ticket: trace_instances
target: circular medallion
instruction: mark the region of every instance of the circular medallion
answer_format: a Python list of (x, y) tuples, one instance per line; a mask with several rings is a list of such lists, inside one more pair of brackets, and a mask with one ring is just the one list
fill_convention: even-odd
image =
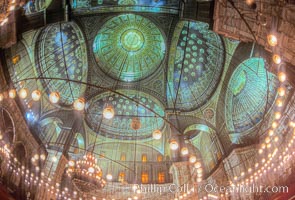
[(156, 70), (161, 63), (164, 57), (166, 49), (164, 39), (161, 32), (154, 23), (153, 23), (148, 19), (138, 15), (130, 14), (123, 14), (115, 17), (106, 22), (99, 31), (94, 41), (93, 50), (97, 63), (104, 72), (113, 78), (128, 82), (140, 80), (149, 76)]

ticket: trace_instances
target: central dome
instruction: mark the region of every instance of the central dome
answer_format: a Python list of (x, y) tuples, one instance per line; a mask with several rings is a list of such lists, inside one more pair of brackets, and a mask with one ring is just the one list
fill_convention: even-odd
[(97, 63), (105, 73), (114, 78), (123, 81), (131, 82), (132, 81), (137, 81), (151, 75), (158, 67), (161, 63), (164, 57), (166, 49), (164, 40), (161, 31), (148, 19), (138, 15), (130, 14), (123, 14), (115, 17), (107, 21), (99, 31), (94, 41), (93, 49)]

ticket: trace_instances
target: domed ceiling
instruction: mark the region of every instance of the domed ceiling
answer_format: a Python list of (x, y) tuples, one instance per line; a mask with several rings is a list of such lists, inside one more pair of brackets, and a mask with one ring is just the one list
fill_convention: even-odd
[[(38, 71), (38, 75), (42, 77), (66, 79), (77, 81), (85, 81), (87, 77), (87, 70), (88, 68), (85, 42), (82, 33), (79, 28), (75, 23), (71, 22), (72, 23), (61, 23), (48, 26), (40, 33), (39, 40), (40, 41), (37, 46), (37, 63), (39, 63)], [(85, 86), (82, 84), (61, 80), (55, 80), (43, 79), (43, 84), (48, 93), (58, 91), (61, 96), (61, 102), (67, 105), (71, 104), (76, 99), (80, 97), (85, 92)]]
[(233, 74), (229, 82), (228, 88), (226, 94), (225, 104), (226, 108), (225, 112), (226, 118), (226, 122), (229, 130), (238, 132), (242, 132), (248, 130), (252, 128), (262, 120), (266, 113), (272, 105), (276, 96), (277, 81), (274, 76), (274, 75), (266, 71), (266, 64), (263, 58), (250, 58), (241, 63), (236, 69)]
[[(124, 96), (119, 95), (108, 92), (103, 93), (97, 96), (90, 100), (89, 105), (87, 109), (86, 120), (89, 126), (96, 132), (99, 128), (99, 133), (107, 137), (121, 139), (125, 140), (132, 139), (142, 139), (151, 138), (152, 132), (156, 129), (160, 129), (164, 127), (164, 122), (162, 118), (160, 118), (164, 116), (164, 111), (159, 101), (147, 94), (133, 90), (119, 90), (119, 94), (124, 94)], [(114, 118), (109, 120), (105, 119), (102, 119), (102, 111), (106, 105), (110, 105), (114, 107), (115, 113)], [(140, 119), (141, 128), (135, 131), (131, 127), (132, 120), (136, 117)]]
[(131, 14), (123, 14), (109, 19), (102, 27), (95, 38), (93, 46), (93, 51), (95, 55), (95, 58), (99, 66), (106, 74), (116, 79), (123, 81), (137, 81), (147, 77), (153, 73), (159, 66), (164, 58), (166, 49), (164, 39), (162, 33), (152, 21), (139, 15)]
[(207, 24), (199, 22), (185, 21), (180, 21), (177, 25), (174, 34), (170, 51), (168, 79), (168, 86), (167, 99), (168, 97), (170, 107), (176, 108), (181, 110), (188, 111), (195, 109), (201, 106), (210, 98), (218, 83), (223, 70), (224, 58), (224, 50), (222, 42), (219, 36), (215, 33), (209, 30)]

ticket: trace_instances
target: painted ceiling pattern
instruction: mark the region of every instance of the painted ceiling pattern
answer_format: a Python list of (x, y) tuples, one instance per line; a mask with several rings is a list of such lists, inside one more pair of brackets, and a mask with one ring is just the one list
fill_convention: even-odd
[(45, 9), (51, 4), (52, 0), (29, 0), (24, 6), (25, 14), (30, 14), (41, 11)]
[(95, 1), (87, 0), (71, 0), (71, 5), (74, 10), (80, 10), (77, 12), (83, 12), (83, 9), (87, 8), (91, 8), (91, 10), (99, 13), (108, 12), (129, 12), (127, 11), (140, 12), (169, 13), (178, 14), (179, 6), (179, 1), (177, 0), (168, 0), (170, 1), (162, 0), (156, 0), (158, 1), (152, 0), (99, 0)]
[[(89, 102), (89, 106), (87, 109), (86, 120), (90, 127), (96, 132), (100, 125), (99, 133), (107, 137), (108, 137), (126, 140), (133, 139), (142, 139), (151, 138), (152, 132), (156, 129), (162, 129), (164, 125), (164, 122), (162, 118), (165, 114), (162, 106), (159, 101), (147, 94), (133, 90), (119, 90), (118, 93), (126, 95), (126, 97), (108, 92), (103, 93), (95, 97)], [(114, 118), (110, 120), (102, 119), (102, 112), (106, 105), (114, 107), (115, 113)], [(136, 131), (131, 128), (132, 119), (136, 117), (140, 118), (141, 128)]]
[(226, 117), (226, 122), (229, 130), (237, 132), (243, 132), (248, 130), (252, 128), (262, 120), (266, 112), (268, 112), (274, 101), (276, 96), (276, 90), (277, 82), (273, 74), (266, 71), (266, 64), (263, 58), (250, 58), (241, 63), (236, 69), (233, 74), (230, 80), (228, 88), (226, 94), (226, 109), (225, 113)]
[(224, 50), (222, 42), (219, 36), (215, 33), (209, 30), (209, 28), (207, 24), (201, 22), (181, 21), (177, 25), (174, 34), (170, 51), (169, 64), (167, 96), (170, 106), (171, 107), (187, 111), (195, 109), (201, 106), (210, 98), (218, 83), (223, 70), (224, 56)]
[[(75, 23), (61, 23), (48, 26), (41, 32), (37, 50), (37, 57), (39, 62), (38, 72), (38, 76), (45, 78), (58, 78), (62, 79), (66, 78), (70, 80), (79, 81), (85, 81), (87, 77), (87, 71), (88, 67), (85, 41), (79, 28)], [(71, 82), (63, 80), (55, 80), (43, 79), (43, 86), (47, 89), (48, 93), (58, 91), (61, 95), (61, 103), (68, 105), (81, 96), (85, 92), (85, 87), (83, 84)]]
[(106, 74), (116, 79), (129, 82), (133, 81), (137, 81), (149, 76), (160, 66), (165, 55), (166, 49), (165, 42), (162, 34), (155, 24), (148, 19), (139, 15), (129, 14), (124, 14), (112, 18), (105, 23), (99, 31), (94, 41), (93, 50), (97, 63)]

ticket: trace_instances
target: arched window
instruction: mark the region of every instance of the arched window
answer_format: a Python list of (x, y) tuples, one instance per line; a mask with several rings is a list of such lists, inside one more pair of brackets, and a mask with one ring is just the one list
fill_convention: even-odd
[(161, 171), (159, 172), (158, 173), (158, 182), (159, 184), (164, 183), (165, 183), (165, 172)]
[(163, 160), (163, 156), (159, 154), (157, 157), (157, 161), (160, 162), (164, 161)]
[(141, 178), (141, 182), (144, 184), (148, 183), (149, 181), (149, 176), (148, 172), (142, 172)]
[(119, 172), (118, 181), (120, 182), (124, 182), (125, 180), (125, 173), (126, 172), (123, 171)]
[(142, 154), (142, 162), (147, 162), (147, 154)]
[(125, 153), (121, 153), (120, 160), (122, 161), (126, 161), (126, 154)]

